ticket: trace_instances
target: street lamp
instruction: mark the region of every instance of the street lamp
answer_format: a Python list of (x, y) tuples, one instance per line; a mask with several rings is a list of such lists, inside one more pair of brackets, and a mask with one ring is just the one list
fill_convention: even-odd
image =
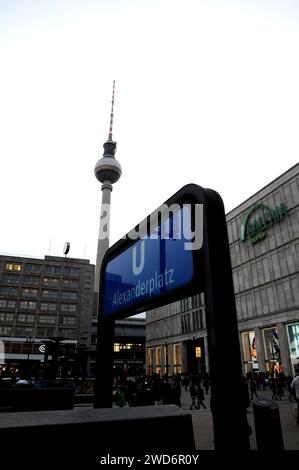
[(28, 337), (26, 338), (27, 348), (27, 375), (29, 378), (30, 374), (30, 350), (32, 342), (32, 339), (34, 339), (34, 337)]

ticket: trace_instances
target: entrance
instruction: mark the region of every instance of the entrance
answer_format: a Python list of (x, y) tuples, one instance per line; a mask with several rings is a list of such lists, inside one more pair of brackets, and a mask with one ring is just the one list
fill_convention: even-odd
[(187, 355), (187, 362), (188, 374), (192, 376), (200, 375), (201, 376), (205, 375), (206, 371), (205, 357), (204, 342), (204, 338), (194, 338), (194, 339), (186, 341)]

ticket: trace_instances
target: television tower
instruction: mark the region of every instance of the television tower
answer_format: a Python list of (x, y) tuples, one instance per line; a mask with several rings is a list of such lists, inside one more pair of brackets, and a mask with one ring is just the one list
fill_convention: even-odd
[(114, 79), (113, 86), (110, 120), (110, 124), (108, 140), (103, 144), (104, 150), (103, 157), (96, 163), (94, 171), (96, 177), (102, 184), (102, 198), (100, 222), (97, 250), (95, 273), (94, 292), (95, 294), (99, 294), (100, 273), (102, 261), (105, 253), (109, 247), (110, 209), (111, 199), (112, 185), (119, 180), (122, 173), (121, 165), (115, 157), (117, 143), (112, 138), (114, 104), (115, 82)]

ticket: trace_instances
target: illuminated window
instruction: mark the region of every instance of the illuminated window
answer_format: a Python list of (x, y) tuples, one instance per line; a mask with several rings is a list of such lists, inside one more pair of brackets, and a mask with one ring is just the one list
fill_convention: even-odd
[(195, 352), (196, 358), (201, 358), (201, 348), (200, 346), (196, 346), (195, 348)]
[(121, 346), (121, 344), (119, 343), (114, 343), (114, 352), (118, 352), (116, 353), (120, 352)]
[(22, 269), (22, 265), (20, 264), (10, 263), (6, 263), (5, 268), (6, 270), (11, 271), (20, 272)]
[(32, 310), (36, 309), (36, 302), (32, 301), (21, 301), (20, 304), (20, 308), (23, 309)]
[(175, 344), (174, 347), (174, 365), (177, 366), (181, 365), (181, 345), (179, 344)]
[(14, 317), (14, 315), (9, 313), (0, 313), (0, 321), (13, 321)]
[(153, 348), (148, 348), (148, 366), (151, 367), (153, 366)]
[(22, 297), (32, 297), (37, 298), (38, 294), (38, 290), (37, 289), (23, 288), (21, 292)]
[(162, 362), (161, 347), (157, 347), (155, 352), (156, 354), (156, 366), (161, 366)]

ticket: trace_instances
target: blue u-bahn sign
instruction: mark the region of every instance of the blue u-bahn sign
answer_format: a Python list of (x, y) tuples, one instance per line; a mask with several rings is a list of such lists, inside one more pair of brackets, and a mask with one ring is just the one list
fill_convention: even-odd
[[(140, 238), (106, 264), (104, 275), (103, 310), (104, 316), (112, 315), (131, 308), (136, 309), (145, 303), (152, 302), (163, 294), (167, 294), (182, 288), (192, 281), (194, 273), (194, 263), (193, 250), (187, 248), (193, 248), (191, 239), (195, 237), (191, 227), (192, 206), (188, 205), (178, 206), (175, 212), (168, 213), (166, 218), (148, 233)], [(199, 217), (201, 208), (197, 206), (197, 210)], [(201, 225), (198, 230), (203, 230)], [(153, 216), (152, 220), (157, 218)], [(199, 232), (196, 236), (200, 236)]]

